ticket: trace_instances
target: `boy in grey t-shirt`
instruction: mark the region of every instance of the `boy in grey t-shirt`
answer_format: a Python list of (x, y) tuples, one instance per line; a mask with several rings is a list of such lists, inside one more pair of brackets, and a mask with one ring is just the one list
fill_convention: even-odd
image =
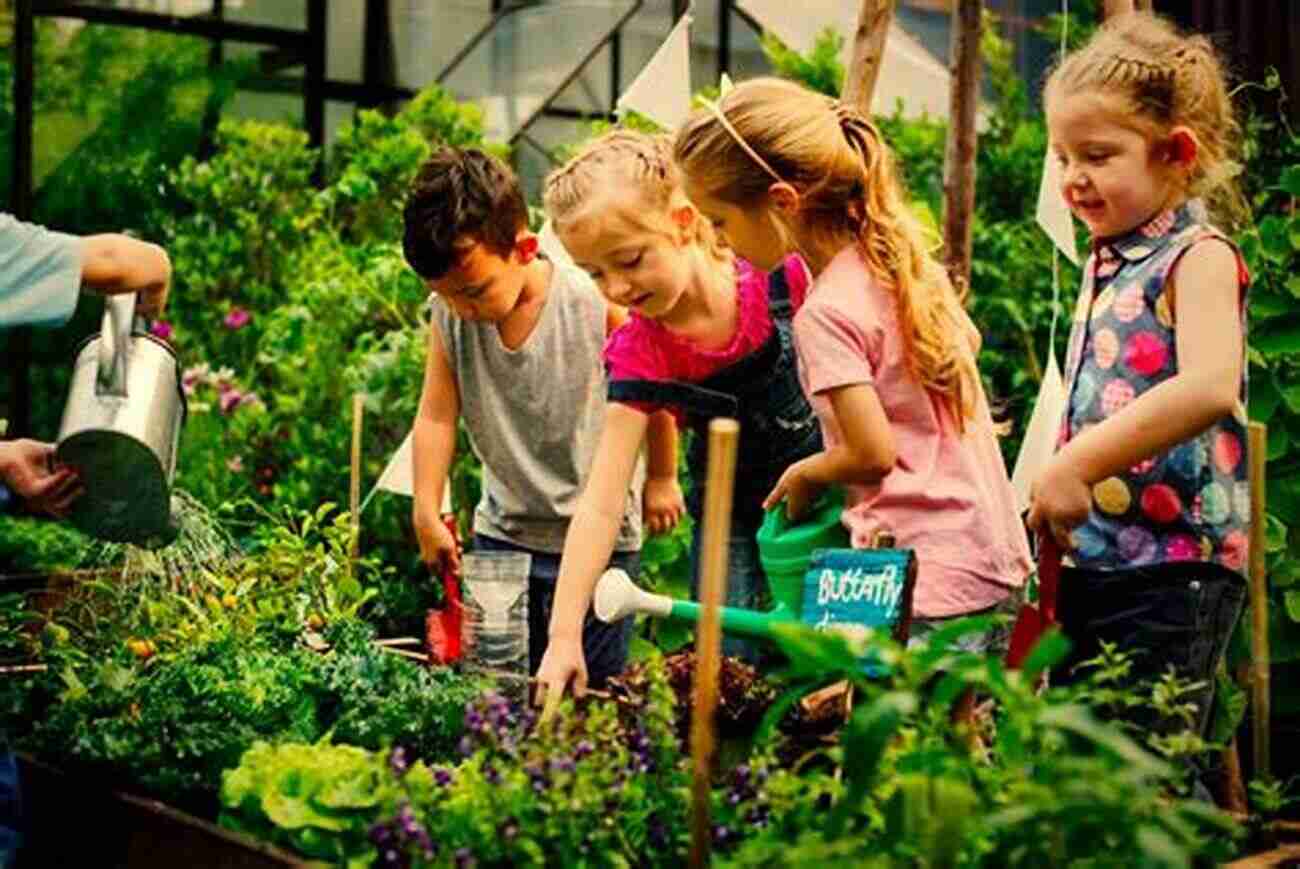
[[(440, 148), (422, 167), (405, 206), (404, 250), (408, 262), (435, 295), (422, 395), (414, 426), (414, 522), (423, 561), (432, 566), (460, 566), (455, 544), (437, 513), (455, 450), (458, 419), (463, 418), (474, 452), (483, 464), (483, 493), (474, 515), (474, 545), (476, 549), (525, 551), (533, 556), (529, 587), (530, 669), (535, 672), (545, 648), (559, 562), (570, 520), (589, 473), (604, 412), (606, 385), (601, 354), (607, 333), (621, 321), (623, 313), (607, 305), (585, 273), (539, 255), (538, 238), (527, 229), (527, 208), (516, 178), (506, 165), (481, 151)], [(685, 509), (676, 477), (676, 432), (670, 415), (657, 414), (651, 428), (648, 471), (643, 493), (628, 491), (612, 563), (636, 577), (641, 543), (643, 497), (646, 525), (653, 532), (670, 530)], [(582, 642), (593, 683), (599, 684), (624, 669), (632, 620), (606, 626), (588, 613)]]

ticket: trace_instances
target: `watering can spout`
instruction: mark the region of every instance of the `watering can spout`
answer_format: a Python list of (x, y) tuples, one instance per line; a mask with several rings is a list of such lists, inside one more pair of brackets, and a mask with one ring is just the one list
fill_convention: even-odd
[(665, 596), (649, 593), (636, 586), (622, 569), (610, 568), (601, 577), (596, 586), (593, 602), (595, 613), (600, 620), (610, 624), (630, 615), (641, 612), (660, 617), (671, 615), (673, 601)]

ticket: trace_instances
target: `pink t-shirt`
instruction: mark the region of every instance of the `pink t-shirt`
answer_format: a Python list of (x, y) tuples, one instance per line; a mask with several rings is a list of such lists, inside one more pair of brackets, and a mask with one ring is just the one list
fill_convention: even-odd
[[(641, 380), (697, 383), (762, 347), (772, 333), (773, 326), (768, 297), (768, 274), (737, 257), (736, 261), (738, 326), (727, 346), (714, 350), (702, 348), (691, 340), (674, 333), (658, 322), (633, 311), (627, 321), (608, 338), (604, 352), (610, 380)], [(806, 275), (797, 258), (791, 256), (784, 265), (792, 296), (802, 296), (806, 286)], [(627, 403), (647, 413), (661, 408), (641, 401)], [(685, 419), (679, 408), (668, 406), (680, 425)]]
[(925, 618), (947, 617), (986, 609), (1008, 598), (1009, 589), (1022, 586), (1030, 569), (1030, 554), (983, 391), (977, 397), (976, 417), (968, 422), (963, 436), (947, 407), (934, 399), (907, 369), (893, 294), (873, 278), (854, 247), (841, 251), (814, 282), (792, 322), (801, 382), (820, 421), (827, 450), (844, 441), (825, 391), (854, 384), (872, 384), (893, 429), (896, 466), (878, 485), (850, 487), (843, 520), (855, 547), (868, 547), (876, 529), (889, 529), (900, 547), (915, 550), (919, 565), (913, 612)]

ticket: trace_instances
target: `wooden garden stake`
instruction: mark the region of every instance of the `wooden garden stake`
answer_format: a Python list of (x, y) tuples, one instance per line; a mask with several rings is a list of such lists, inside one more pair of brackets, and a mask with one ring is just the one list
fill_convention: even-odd
[(1271, 779), (1269, 732), (1270, 720), (1270, 656), (1268, 634), (1268, 593), (1265, 563), (1266, 516), (1265, 469), (1267, 458), (1267, 427), (1262, 423), (1250, 422), (1248, 428), (1248, 456), (1251, 493), (1251, 513), (1249, 589), (1253, 670), (1251, 681), (1252, 703), (1252, 729), (1255, 778)]
[(976, 115), (979, 99), (980, 51), (983, 5), (982, 0), (956, 0), (956, 8), (951, 26), (950, 74), (950, 110), (944, 173), (945, 206), (944, 217), (944, 238), (945, 262), (951, 281), (959, 296), (964, 299), (970, 285), (973, 217), (975, 202), (976, 147), (977, 142)]
[(711, 846), (710, 785), (712, 762), (715, 749), (714, 717), (717, 705), (721, 647), (720, 607), (726, 595), (728, 551), (739, 426), (734, 419), (714, 419), (709, 428), (708, 463), (706, 498), (701, 545), (700, 615), (696, 640), (696, 660), (691, 727), (691, 742), (693, 761), (691, 867), (708, 866)]
[(364, 393), (354, 393), (353, 400), (351, 454), (350, 497), (350, 511), (353, 535), (352, 544), (352, 554), (354, 561), (359, 554), (360, 509), (361, 467), (361, 444), (364, 409)]
[(861, 0), (856, 30), (853, 37), (853, 49), (841, 96), (842, 100), (868, 114), (881, 64), (888, 34), (894, 13), (894, 0)]

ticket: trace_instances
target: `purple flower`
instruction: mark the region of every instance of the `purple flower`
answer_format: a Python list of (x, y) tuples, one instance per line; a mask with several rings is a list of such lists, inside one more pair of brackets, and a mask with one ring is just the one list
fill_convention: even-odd
[(174, 332), (174, 328), (168, 321), (162, 320), (157, 320), (152, 323), (149, 330), (151, 334), (165, 341), (170, 341)]
[[(388, 761), (390, 769), (395, 776), (399, 778), (403, 777), (409, 769), (409, 763), (406, 757), (405, 749), (400, 745), (394, 747), (391, 752)], [(409, 813), (409, 806), (403, 809)]]
[(234, 411), (241, 403), (243, 396), (238, 389), (232, 387), (222, 392), (219, 397), (219, 406), (222, 413), (228, 415)]
[(432, 771), (432, 777), (435, 784), (440, 787), (444, 787), (450, 784), (452, 780), (452, 776), (450, 771), (443, 767), (435, 767)]
[(594, 751), (594, 746), (589, 740), (583, 739), (576, 744), (575, 751), (575, 755), (577, 759), (581, 759), (593, 753)]
[(550, 765), (552, 769), (559, 772), (570, 773), (574, 772), (575, 768), (575, 764), (572, 758), (564, 756), (550, 760)]
[(382, 823), (376, 823), (369, 829), (369, 838), (371, 842), (377, 846), (384, 844), (390, 837), (391, 834), (388, 826)]
[(470, 736), (466, 735), (460, 739), (458, 746), (459, 753), (466, 758), (474, 753), (474, 744)]
[(518, 822), (513, 817), (506, 820), (500, 831), (503, 839), (508, 842), (512, 841), (519, 835), (520, 829)]
[(483, 774), (486, 782), (494, 786), (500, 784), (501, 780), (500, 772), (493, 766), (485, 764), (483, 768)]
[(455, 865), (460, 869), (467, 869), (476, 865), (476, 861), (472, 852), (468, 847), (462, 847), (455, 852)]
[(224, 319), (224, 324), (228, 329), (235, 330), (240, 329), (249, 323), (251, 319), (251, 314), (248, 310), (241, 307), (235, 307), (230, 310)]

